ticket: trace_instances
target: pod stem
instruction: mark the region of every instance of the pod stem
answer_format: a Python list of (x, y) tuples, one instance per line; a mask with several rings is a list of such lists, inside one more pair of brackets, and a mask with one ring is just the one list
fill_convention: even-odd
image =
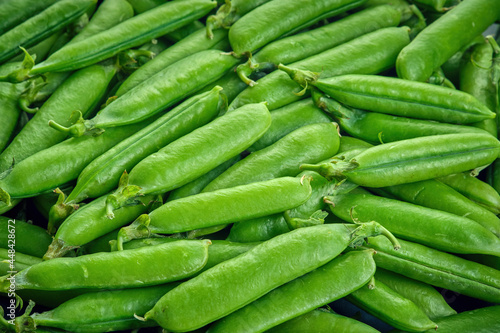
[(106, 212), (109, 219), (114, 219), (114, 211), (122, 207), (127, 206), (139, 204), (144, 204), (140, 201), (136, 199), (144, 194), (139, 193), (141, 189), (139, 186), (133, 185), (129, 185), (128, 182), (129, 179), (128, 174), (125, 170), (120, 179), (118, 189), (114, 193), (109, 195), (106, 199)]
[(35, 305), (34, 301), (30, 300), (28, 306), (27, 306), (24, 314), (20, 316), (15, 319), (15, 328), (16, 332), (20, 333), (23, 332), (35, 332), (36, 330), (36, 324), (34, 320), (30, 315)]
[(318, 80), (320, 73), (304, 70), (297, 69), (286, 66), (280, 63), (277, 68), (283, 71), (289, 75), (291, 79), (298, 83), (298, 84), (304, 88), (303, 90), (294, 94), (301, 96), (305, 94), (310, 85), (314, 85), (314, 83)]
[(0, 76), (0, 81), (5, 81), (13, 83), (19, 83), (24, 81), (32, 77), (29, 74), (35, 64), (36, 55), (31, 56), (25, 48), (20, 47), (25, 55), (20, 67), (12, 72), (4, 76)]
[(115, 246), (118, 251), (123, 251), (123, 243), (130, 241), (134, 239), (138, 239), (147, 238), (152, 236), (149, 226), (151, 220), (149, 214), (143, 214), (137, 218), (132, 224), (126, 227), (121, 228), (118, 234), (117, 240), (116, 244), (110, 244), (111, 246)]
[(344, 173), (354, 169), (360, 165), (353, 159), (350, 161), (343, 161), (331, 160), (330, 162), (326, 162), (318, 164), (304, 164), (300, 165), (300, 170), (308, 170), (317, 172), (331, 182), (335, 178), (338, 182), (347, 178)]
[(5, 315), (3, 307), (0, 306), (0, 327), (2, 327), (3, 328), (5, 332), (15, 332), (15, 327), (13, 323), (11, 318), (11, 322), (4, 318), (4, 314)]
[(344, 106), (332, 98), (328, 98), (324, 93), (315, 88), (311, 88), (311, 96), (314, 103), (318, 108), (338, 119), (349, 119), (352, 114), (352, 112), (350, 108)]
[(230, 0), (225, 0), (225, 4), (220, 7), (215, 15), (209, 16), (206, 21), (206, 30), (208, 39), (213, 39), (214, 36), (212, 31), (221, 28), (228, 28), (234, 23), (235, 19), (235, 14)]
[(322, 210), (318, 210), (311, 214), (310, 217), (305, 219), (296, 217), (290, 217), (290, 210), (284, 211), (284, 217), (287, 224), (290, 230), (293, 230), (304, 227), (308, 227), (323, 224), (325, 219), (328, 215), (328, 213)]
[(252, 87), (258, 83), (249, 78), (250, 75), (260, 67), (260, 64), (255, 62), (252, 57), (250, 53), (248, 53), (248, 58), (247, 62), (244, 63), (237, 66), (236, 71), (238, 76), (243, 82)]
[(351, 233), (351, 242), (350, 247), (356, 248), (364, 244), (366, 238), (370, 237), (374, 237), (379, 235), (383, 235), (387, 237), (391, 242), (395, 250), (400, 250), (401, 246), (395, 236), (391, 233), (384, 227), (378, 223), (374, 221), (366, 222), (360, 222), (356, 221), (354, 222), (358, 227)]
[(54, 238), (49, 246), (47, 251), (44, 255), (42, 259), (44, 260), (48, 260), (56, 258), (62, 257), (67, 253), (72, 250), (78, 248), (78, 246), (74, 246), (66, 245), (65, 241), (64, 241), (60, 239)]
[(62, 125), (53, 120), (49, 120), (48, 125), (54, 129), (58, 131), (66, 134), (72, 137), (79, 137), (85, 135), (90, 135), (88, 134), (96, 135), (100, 134), (99, 130), (94, 129), (90, 121), (84, 121), (82, 113), (78, 109), (72, 113), (71, 117), (73, 121), (72, 125), (68, 127)]
[(66, 218), (70, 215), (80, 206), (76, 204), (69, 204), (65, 203), (65, 199), (66, 199), (65, 195), (61, 189), (57, 188), (53, 191), (58, 194), (58, 199), (56, 203), (50, 208), (49, 212), (49, 216), (47, 229), (49, 234), (54, 235), (57, 229)]

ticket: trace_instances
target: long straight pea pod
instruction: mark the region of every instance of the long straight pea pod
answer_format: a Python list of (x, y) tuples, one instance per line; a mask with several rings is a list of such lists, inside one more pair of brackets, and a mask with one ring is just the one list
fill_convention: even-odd
[[(280, 64), (290, 64), (306, 58), (315, 55), (365, 34), (382, 28), (396, 26), (400, 23), (401, 13), (395, 7), (388, 5), (383, 5), (370, 8), (368, 8), (329, 24), (309, 31), (277, 40), (267, 45), (250, 57), (247, 63), (238, 66), (237, 71), (239, 76), (246, 83), (252, 86), (257, 82), (248, 78), (252, 72), (258, 70), (260, 71), (273, 70)], [(370, 21), (370, 25), (365, 23)]]
[[(0, 122), (2, 125), (2, 129), (0, 132), (0, 153), (7, 147), (11, 140), (21, 115), (21, 111), (18, 106), (17, 101), (22, 91), (20, 86), (6, 82), (0, 82), (0, 102), (2, 106), (2, 109), (0, 113)], [(0, 168), (1, 171), (4, 168)], [(12, 160), (10, 162), (12, 165)]]
[(40, 12), (50, 6), (58, 0), (4, 0), (0, 5), (0, 35), (3, 34), (15, 26), (19, 24)]
[(241, 55), (245, 53), (251, 53), (279, 37), (299, 31), (323, 19), (337, 15), (358, 7), (363, 4), (366, 0), (306, 0), (301, 2), (299, 7), (294, 0), (280, 0), (278, 1), (270, 1), (256, 8), (242, 17), (232, 25), (229, 31), (229, 40), (233, 50), (236, 55)]
[[(223, 317), (236, 310), (256, 300), (272, 290), (329, 262), (349, 246), (356, 246), (361, 244), (364, 238), (371, 234), (385, 234), (394, 241), (396, 240), (375, 222), (354, 226), (338, 224), (327, 224), (297, 229), (293, 231), (273, 238), (256, 246), (243, 254), (217, 265), (173, 289), (162, 297), (154, 307), (143, 317), (148, 320), (154, 320), (164, 328), (173, 331), (188, 331), (196, 329)], [(399, 245), (396, 241), (394, 247)]]
[[(54, 93), (43, 105), (0, 156), (0, 172), (9, 168), (13, 162), (18, 163), (30, 156), (50, 147), (64, 140), (67, 136), (67, 134), (53, 129), (46, 124), (51, 120), (55, 120), (64, 125), (70, 125), (72, 116), (76, 116), (75, 111), (80, 111), (83, 117), (87, 116), (101, 100), (118, 68), (112, 63), (104, 63), (88, 67), (74, 73), (60, 85)], [(81, 93), (85, 90), (85, 94)]]
[(38, 326), (63, 329), (67, 331), (81, 333), (128, 330), (151, 326), (152, 322), (143, 322), (135, 319), (134, 315), (142, 316), (167, 292), (177, 286), (175, 282), (160, 285), (140, 288), (134, 288), (119, 290), (107, 290), (83, 294), (69, 300), (55, 308), (41, 313), (34, 313), (28, 317), (28, 313), (16, 318), (16, 324), (24, 329), (20, 332), (31, 332), (34, 328), (38, 332)]
[(409, 45), (402, 50), (398, 57), (396, 68), (399, 77), (409, 80), (420, 81), (424, 81), (428, 80), (432, 73), (464, 46), (470, 42), (484, 31), (497, 20), (500, 9), (500, 3), (497, 1), (485, 0), (467, 0), (460, 3), (428, 26), (415, 37)]
[(83, 169), (78, 177), (76, 186), (68, 196), (58, 205), (54, 206), (50, 213), (49, 225), (55, 224), (66, 217), (66, 213), (71, 211), (71, 207), (78, 208), (77, 204), (87, 198), (94, 198), (102, 196), (116, 188), (124, 171), (128, 172), (143, 159), (175, 140), (214, 119), (226, 106), (220, 87), (216, 87), (212, 91), (197, 95), (187, 100), (158, 119), (153, 123), (124, 140), (95, 159)]
[(400, 251), (394, 251), (390, 243), (381, 237), (368, 238), (368, 247), (375, 249), (378, 254), (374, 257), (377, 266), (413, 279), (479, 299), (494, 303), (498, 303), (500, 299), (500, 271), (490, 267), (444, 252), (416, 243), (400, 240), (401, 246)]
[[(282, 177), (260, 182), (202, 193), (171, 201), (156, 209), (148, 215), (141, 216), (130, 226), (121, 229), (118, 235), (118, 249), (123, 249), (123, 242), (129, 241), (135, 238), (144, 238), (158, 234), (172, 234), (229, 223), (237, 222), (282, 212), (303, 204), (311, 195), (310, 177)], [(189, 208), (194, 206), (198, 207), (197, 211)]]
[(206, 333), (227, 332), (263, 332), (284, 322), (332, 302), (351, 293), (369, 283), (375, 272), (375, 263), (373, 259), (375, 251), (353, 251), (338, 257), (324, 265), (304, 275), (277, 288), (253, 302), (214, 323)]
[(487, 119), (493, 119), (496, 115), (481, 102), (471, 95), (467, 93), (445, 87), (424, 83), (382, 76), (353, 74), (343, 75), (322, 79), (316, 74), (300, 72), (285, 66), (278, 67), (284, 70), (297, 80), (303, 87), (314, 86), (342, 104), (355, 108), (394, 115), (420, 119), (433, 120), (446, 123), (465, 124), (476, 122)]
[(13, 57), (18, 54), (23, 53), (19, 46), (28, 47), (32, 46), (49, 36), (58, 30), (63, 28), (68, 25), (86, 12), (86, 10), (96, 3), (96, 0), (62, 0), (56, 2), (49, 7), (3, 34), (0, 37), (0, 63)]
[[(407, 27), (391, 27), (378, 30), (364, 35), (313, 56), (290, 64), (290, 66), (306, 70), (320, 72), (322, 77), (328, 77), (352, 73), (363, 74), (375, 74), (393, 67), (397, 56), (403, 47), (410, 43)], [(276, 71), (260, 79), (255, 87), (248, 87), (237, 96), (229, 106), (229, 111), (245, 104), (266, 101), (270, 110), (272, 110), (307, 97), (307, 95), (300, 96), (296, 94), (302, 88), (282, 71)]]
[(222, 54), (217, 50), (205, 50), (187, 57), (169, 66), (125, 93), (101, 110), (94, 118), (86, 120), (80, 119), (69, 127), (60, 126), (57, 122), (50, 122), (51, 126), (73, 136), (80, 136), (86, 133), (101, 133), (103, 129), (135, 123), (151, 117), (187, 97), (195, 93), (202, 87), (216, 80), (237, 64), (238, 60), (231, 56)]
[[(260, 138), (270, 125), (271, 119), (269, 111), (263, 103), (246, 105), (238, 110), (224, 115), (178, 139), (143, 160), (132, 169), (128, 178), (128, 185), (121, 186), (107, 199), (108, 211), (108, 216), (113, 217), (113, 210), (120, 208), (137, 195), (156, 194), (164, 193), (184, 185), (197, 178), (231, 158), (239, 154)], [(193, 154), (193, 149), (197, 150), (199, 154)], [(245, 127), (245, 131), (240, 130)]]
[(375, 220), (397, 236), (407, 240), (414, 241), (438, 249), (454, 253), (473, 254), (487, 254), (500, 256), (500, 239), (494, 234), (478, 223), (465, 217), (396, 200), (368, 194), (348, 193), (346, 194), (329, 196), (324, 199), (329, 203), (331, 212), (345, 221), (352, 221), (352, 219), (358, 219), (362, 221), (368, 221)]
[(316, 171), (328, 178), (347, 179), (361, 186), (374, 187), (383, 187), (436, 178), (470, 170), (487, 165), (497, 158), (500, 148), (500, 142), (488, 133), (483, 134), (467, 133), (449, 134), (421, 137), (383, 144), (367, 149), (349, 160), (332, 163), (324, 163), (316, 165), (302, 165), (303, 169)]

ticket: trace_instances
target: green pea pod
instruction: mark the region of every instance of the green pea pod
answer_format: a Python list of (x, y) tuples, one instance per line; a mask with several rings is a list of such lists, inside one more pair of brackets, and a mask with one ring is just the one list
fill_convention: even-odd
[(415, 303), (399, 294), (378, 280), (375, 280), (375, 286), (370, 288), (370, 286), (364, 286), (348, 295), (346, 299), (357, 306), (394, 327), (407, 330), (410, 332), (421, 332), (428, 329), (432, 329), (436, 330), (438, 327)]
[[(462, 124), (475, 122), (495, 117), (495, 113), (490, 110), (474, 97), (464, 92), (430, 84), (380, 76), (351, 74), (332, 77), (304, 82), (299, 75), (298, 80), (303, 86), (312, 85), (336, 100), (351, 107), (366, 110), (400, 116), (421, 119), (433, 120), (442, 122)], [(297, 75), (294, 70), (283, 66), (282, 68), (293, 75)]]
[(373, 145), (362, 140), (356, 138), (343, 135), (340, 139), (339, 153), (341, 153), (357, 149), (369, 148), (373, 146)]
[(43, 228), (33, 225), (17, 219), (12, 219), (4, 216), (0, 216), (0, 248), (6, 249), (15, 247), (15, 250), (28, 255), (41, 258), (46, 251), (51, 241), (51, 237), (46, 232)]
[(208, 91), (212, 89), (216, 85), (222, 86), (227, 98), (229, 104), (234, 100), (236, 96), (248, 87), (238, 76), (234, 71), (228, 71), (225, 75), (213, 83), (209, 84), (201, 89), (200, 92)]
[(29, 71), (29, 75), (41, 74), (52, 71), (65, 71), (78, 69), (98, 62), (113, 56), (122, 51), (132, 47), (139, 46), (150, 40), (161, 36), (203, 16), (215, 7), (216, 3), (209, 0), (191, 0), (187, 1), (172, 1), (136, 16), (108, 29), (79, 42), (66, 46), (50, 56), (47, 60), (38, 64)]
[[(498, 320), (500, 313), (500, 306), (489, 306), (469, 311), (465, 311), (459, 314), (436, 320), (439, 327), (439, 331), (443, 333), (451, 333), (465, 331), (479, 333), (486, 333), (495, 332), (500, 329), (500, 324)], [(426, 333), (434, 332), (434, 330), (427, 330)], [(402, 331), (391, 331), (391, 333), (397, 333)]]
[(288, 282), (329, 262), (351, 244), (356, 244), (363, 238), (373, 233), (386, 232), (377, 223), (362, 224), (359, 228), (341, 225), (322, 225), (298, 229), (262, 243), (245, 253), (227, 261), (223, 264), (217, 265), (173, 289), (162, 297), (154, 307), (146, 313), (144, 319), (152, 319), (166, 329), (174, 331), (187, 331), (196, 329), (216, 320), (252, 302), (275, 288)]
[[(288, 177), (281, 177), (276, 179), (228, 188), (194, 195), (169, 202), (153, 211), (149, 215), (141, 217), (128, 227), (122, 228), (118, 236), (118, 249), (123, 249), (123, 242), (136, 238), (143, 238), (156, 234), (172, 234), (229, 223), (237, 222), (281, 212), (303, 204), (311, 195), (311, 188), (310, 184), (311, 178), (307, 177), (298, 178)], [(194, 204), (204, 213), (199, 217), (199, 211), (190, 209)]]
[(491, 232), (476, 222), (465, 217), (396, 200), (376, 196), (369, 194), (357, 194), (350, 193), (342, 195), (336, 195), (326, 198), (333, 213), (345, 221), (350, 221), (354, 218), (363, 221), (375, 220), (396, 235), (404, 239), (417, 242), (434, 248), (454, 253), (487, 254), (500, 256), (500, 239)]
[(385, 241), (382, 237), (369, 238), (367, 246), (376, 250), (377, 252), (375, 259), (377, 266), (385, 269), (428, 284), (450, 290), (479, 299), (495, 303), (498, 303), (500, 299), (500, 271), (444, 252), (427, 247), (423, 245), (406, 241), (400, 240), (401, 248), (399, 251), (393, 251), (390, 243)]
[(438, 178), (439, 181), (453, 188), (471, 200), (491, 211), (495, 214), (500, 214), (500, 195), (493, 187), (468, 173), (457, 173)]
[(263, 332), (284, 322), (348, 295), (369, 282), (372, 278), (376, 268), (373, 259), (374, 251), (352, 251), (333, 260), (311, 272), (281, 286), (242, 308), (228, 315), (212, 325), (206, 333), (227, 332)]
[(440, 12), (444, 12), (446, 3), (449, 0), (415, 0), (418, 4), (423, 5), (424, 8), (431, 8), (435, 11)]
[(331, 119), (315, 106), (309, 98), (307, 100), (295, 102), (275, 110), (271, 113), (272, 121), (270, 127), (262, 137), (251, 146), (248, 150), (252, 152), (268, 147), (286, 135), (303, 126), (311, 124), (331, 122)]
[(13, 248), (5, 249), (7, 248), (0, 248), (0, 274), (5, 275), (12, 274), (13, 272), (17, 272), (27, 268), (31, 266), (42, 262), (42, 258), (24, 254), (23, 253)]
[(91, 136), (86, 136), (78, 138), (71, 138), (58, 144), (34, 154), (15, 165), (5, 177), (0, 180), (0, 193), (1, 200), (9, 204), (11, 197), (16, 198), (31, 197), (51, 190), (77, 178), (79, 174), (92, 160), (149, 123), (147, 120), (146, 122), (110, 129), (108, 134), (95, 137)]
[(414, 303), (433, 321), (437, 319), (457, 314), (457, 312), (449, 306), (441, 294), (433, 287), (429, 285), (380, 268), (376, 270), (375, 277), (378, 282), (382, 282), (387, 286), (395, 291), (402, 296), (410, 300)]
[[(63, 199), (67, 194), (71, 192), (73, 188), (73, 184), (70, 183), (65, 186), (61, 188), (56, 188), (54, 191), (41, 194), (32, 198), (33, 203), (38, 211), (45, 219), (49, 219), (49, 213), (53, 206), (62, 203)], [(56, 231), (49, 231), (50, 227), (46, 227), (50, 234), (52, 234)]]
[(57, 1), (58, 0), (6, 0), (1, 3), (0, 8), (0, 35), (5, 33), (12, 28), (26, 20), (42, 11)]
[(367, 149), (348, 161), (335, 164), (327, 163), (319, 165), (303, 165), (302, 168), (316, 171), (328, 178), (347, 179), (361, 186), (374, 187), (385, 187), (435, 178), (469, 170), (489, 164), (496, 159), (500, 146), (499, 141), (489, 134), (461, 133), (421, 137), (393, 142), (380, 145)]
[(34, 328), (38, 332), (38, 326), (64, 329), (71, 332), (95, 332), (128, 330), (145, 327), (154, 326), (149, 322), (143, 322), (135, 319), (134, 315), (144, 315), (158, 300), (164, 294), (178, 285), (178, 283), (170, 283), (166, 284), (148, 287), (119, 290), (112, 290), (93, 292), (80, 295), (60, 305), (54, 309), (40, 313), (36, 313), (28, 317), (24, 315), (16, 318), (16, 324), (23, 327), (27, 332)]
[[(392, 27), (377, 30), (325, 51), (289, 65), (297, 68), (320, 72), (323, 78), (350, 73), (369, 74), (378, 73), (394, 66), (397, 55), (403, 47), (409, 43), (408, 28), (404, 27), (398, 28)], [(267, 101), (270, 111), (306, 97), (295, 95), (300, 89), (299, 85), (289, 78), (287, 74), (276, 71), (257, 81), (257, 85), (245, 89), (237, 96), (229, 106), (229, 111), (245, 104), (263, 101)]]
[(3, 62), (22, 52), (19, 46), (28, 47), (32, 46), (49, 36), (58, 30), (68, 25), (84, 13), (91, 5), (96, 3), (96, 0), (62, 0), (56, 2), (41, 12), (6, 32), (0, 36), (0, 62)]
[(365, 0), (304, 1), (299, 7), (295, 1), (287, 0), (282, 0), (278, 2), (274, 1), (268, 2), (256, 8), (242, 17), (232, 25), (229, 31), (229, 40), (233, 50), (237, 55), (241, 55), (246, 52), (252, 52), (274, 40), (284, 35), (299, 31), (323, 19), (337, 15), (360, 6)]
[(195, 93), (202, 86), (216, 80), (236, 64), (238, 60), (231, 56), (222, 54), (217, 50), (208, 50), (196, 53), (173, 64), (140, 84), (133, 89), (122, 95), (104, 108), (93, 118), (85, 121), (81, 120), (68, 128), (52, 123), (53, 127), (57, 128), (64, 132), (74, 136), (81, 136), (90, 131), (95, 132), (107, 128), (135, 123), (148, 118), (158, 113), (168, 107)]
[(163, 0), (127, 0), (131, 5), (133, 8), (135, 13), (139, 14), (145, 12), (161, 5), (165, 3), (167, 1)]
[[(19, 86), (9, 83), (5, 83), (1, 82), (0, 85), (0, 101), (2, 105), (2, 112), (0, 112), (0, 123), (2, 123), (2, 131), (0, 131), (0, 154), (9, 143), (11, 139), (14, 134), (15, 129), (21, 114), (17, 104), (17, 100), (21, 92)], [(9, 163), (12, 164), (12, 159)], [(0, 170), (4, 170), (1, 167)]]
[[(98, 253), (72, 258), (59, 258), (46, 261), (30, 267), (20, 272), (15, 275), (16, 289), (61, 290), (80, 288), (98, 288), (115, 289), (156, 285), (179, 280), (189, 277), (197, 272), (205, 265), (208, 255), (209, 240), (191, 241), (178, 240), (178, 241), (150, 247), (106, 253)], [(4, 291), (9, 288), (10, 281), (2, 276), (0, 288)]]
[[(201, 127), (171, 143), (157, 152), (149, 156), (136, 165), (131, 171), (128, 180), (123, 182), (131, 185), (121, 185), (108, 199), (108, 216), (112, 217), (113, 210), (123, 206), (128, 201), (138, 195), (161, 194), (184, 185), (197, 178), (229, 159), (237, 155), (260, 138), (270, 125), (271, 119), (269, 112), (265, 105), (261, 104), (249, 104), (236, 111), (218, 118), (206, 125)], [(193, 146), (201, 153), (193, 155)], [(241, 132), (242, 125), (246, 131)]]
[(431, 76), (433, 72), (464, 46), (480, 34), (497, 19), (500, 8), (500, 3), (489, 0), (474, 0), (462, 2), (435, 21), (418, 34), (412, 42), (402, 50), (398, 57), (396, 67), (399, 77), (409, 80), (420, 81), (425, 81)]
[(362, 110), (344, 106), (332, 99), (325, 96), (319, 91), (313, 90), (312, 95), (316, 105), (328, 113), (332, 115), (339, 124), (342, 130), (353, 136), (374, 144), (397, 141), (425, 136), (436, 135), (459, 133), (486, 133), (484, 130), (469, 126), (443, 123), (427, 120), (422, 120), (404, 117), (400, 117), (376, 112), (367, 112)]
[(437, 180), (426, 180), (423, 181), (398, 185), (383, 188), (383, 190), (400, 199), (411, 203), (426, 207), (440, 210), (466, 217), (477, 222), (490, 231), (500, 237), (500, 219), (493, 213), (475, 203), (451, 187)]
[[(250, 58), (248, 62), (238, 66), (237, 71), (242, 80), (251, 86), (256, 82), (247, 77), (255, 70), (269, 69), (273, 70), (278, 64), (289, 64), (317, 54), (370, 32), (386, 27), (397, 26), (400, 22), (401, 15), (399, 11), (392, 6), (386, 5), (382, 5), (355, 13), (333, 23), (302, 33), (277, 40), (267, 45)], [(365, 23), (370, 21), (370, 25)]]
[(356, 320), (336, 314), (332, 312), (324, 310), (322, 308), (304, 314), (268, 330), (269, 333), (301, 333), (311, 331), (318, 333), (328, 333), (333, 331), (340, 333), (349, 333), (353, 332), (364, 333), (381, 333), (374, 328)]
[[(41, 41), (35, 45), (27, 49), (28, 53), (33, 55), (34, 58), (39, 61), (42, 61), (49, 55), (50, 51), (54, 45), (59, 39), (63, 32), (61, 29), (50, 36)], [(23, 60), (25, 55), (20, 53), (18, 56), (12, 58), (6, 63), (0, 67), (1, 76), (10, 74), (11, 72), (19, 67)]]
[(227, 31), (221, 30), (215, 32), (213, 39), (207, 39), (204, 29), (200, 29), (186, 37), (160, 53), (153, 59), (133, 73), (122, 83), (116, 94), (117, 96), (121, 96), (149, 78), (165, 68), (186, 57), (201, 51), (210, 49), (225, 50), (224, 43), (227, 39)]
[[(0, 170), (4, 171), (9, 168), (14, 160), (18, 163), (27, 158), (64, 140), (67, 136), (66, 134), (55, 130), (47, 125), (48, 121), (53, 119), (65, 125), (71, 124), (70, 118), (74, 112), (78, 110), (84, 115), (88, 115), (99, 102), (104, 94), (117, 69), (114, 64), (101, 65), (96, 65), (80, 70), (72, 75), (60, 85), (54, 93), (14, 139), (11, 143), (0, 156)], [(84, 94), (80, 93), (83, 91), (87, 92)]]

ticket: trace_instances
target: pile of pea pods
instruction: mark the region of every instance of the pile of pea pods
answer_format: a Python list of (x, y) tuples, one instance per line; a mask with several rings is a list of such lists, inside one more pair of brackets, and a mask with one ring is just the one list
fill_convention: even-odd
[(498, 129), (500, 62), (500, 0), (1, 0), (0, 5), (0, 314), (0, 332), (167, 332), (250, 333), (263, 332), (312, 333), (333, 332), (366, 333), (385, 332), (500, 333), (500, 171)]

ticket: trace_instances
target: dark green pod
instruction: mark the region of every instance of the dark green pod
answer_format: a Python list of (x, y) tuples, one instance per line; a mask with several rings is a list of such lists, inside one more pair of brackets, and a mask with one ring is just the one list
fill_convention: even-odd
[[(21, 94), (21, 90), (19, 86), (6, 82), (2, 82), (0, 85), (0, 102), (2, 105), (2, 112), (0, 112), (0, 122), (2, 125), (2, 131), (0, 131), (0, 156), (4, 149), (10, 142), (13, 136), (21, 114), (21, 112), (17, 104), (17, 100)], [(7, 167), (11, 165), (13, 161), (11, 158)], [(0, 167), (0, 171), (4, 170), (5, 168)]]
[(51, 242), (51, 238), (43, 228), (28, 223), (17, 219), (12, 219), (4, 216), (0, 216), (0, 248), (7, 249), (15, 245), (15, 250), (27, 255), (42, 258)]
[(42, 11), (57, 1), (58, 0), (4, 0), (0, 6), (0, 35), (5, 33), (13, 27), (19, 24)]

